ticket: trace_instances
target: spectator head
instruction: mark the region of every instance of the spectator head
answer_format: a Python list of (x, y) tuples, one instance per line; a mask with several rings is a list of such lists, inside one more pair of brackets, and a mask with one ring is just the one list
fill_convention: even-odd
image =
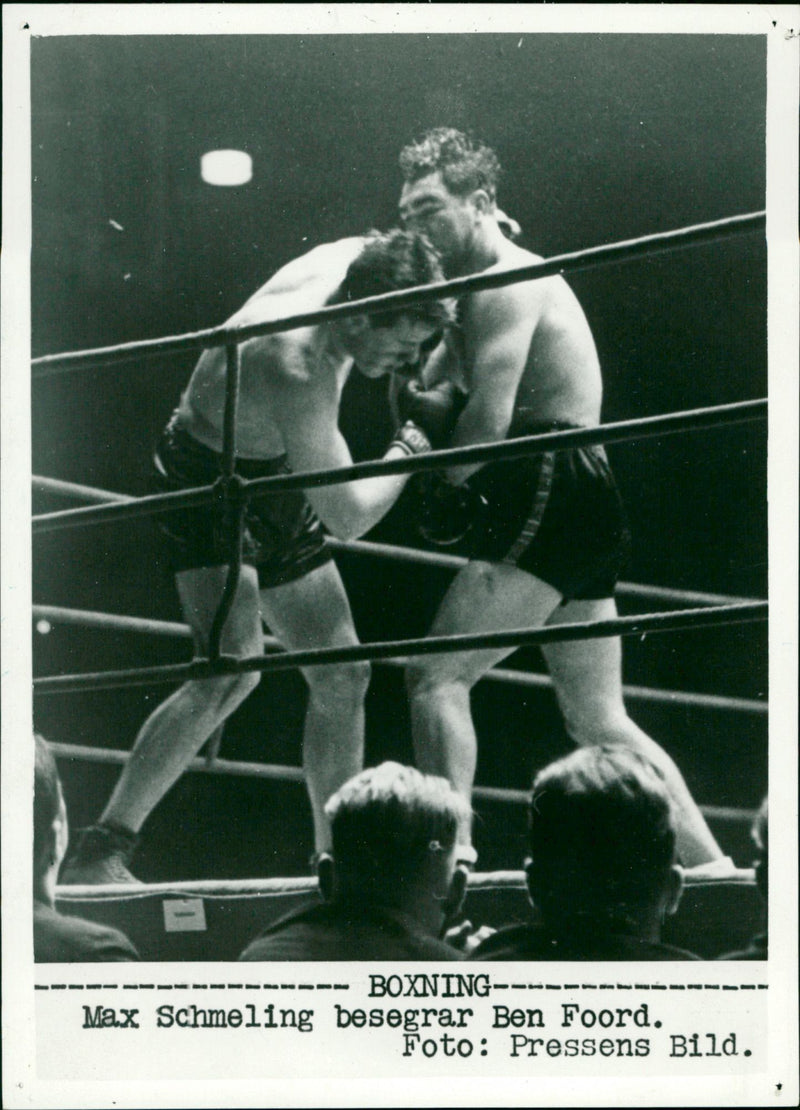
[(320, 868), (320, 883), (324, 896), (334, 900), (356, 900), (393, 907), (423, 921), (433, 931), (439, 931), (445, 917), (456, 912), (463, 898), (467, 874), (456, 866), (456, 840), (458, 827), (469, 822), (469, 807), (445, 780), (393, 762), (387, 762), (355, 775), (330, 798), (324, 810), (331, 824), (333, 868)]
[(67, 849), (69, 836), (66, 809), (59, 776), (55, 761), (46, 740), (38, 734), (34, 734), (35, 748), (34, 805), (34, 855), (33, 866), (35, 895), (52, 903), (55, 883), (59, 868)]
[(754, 865), (757, 886), (762, 896), (766, 902), (768, 890), (768, 799), (765, 797), (757, 814), (751, 830), (751, 835), (758, 853)]
[(547, 927), (555, 931), (584, 928), (637, 935), (645, 939), (658, 940), (662, 919), (677, 908), (681, 890), (681, 873), (675, 862), (675, 828), (670, 800), (661, 773), (644, 759), (626, 748), (594, 746), (579, 750), (543, 769), (534, 780), (530, 814), (531, 859), (527, 867), (529, 892)]

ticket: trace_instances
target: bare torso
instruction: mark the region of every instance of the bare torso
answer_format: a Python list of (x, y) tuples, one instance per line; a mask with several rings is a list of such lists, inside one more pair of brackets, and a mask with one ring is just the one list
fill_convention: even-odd
[[(562, 277), (555, 276), (466, 296), (462, 304), (462, 347), (460, 359), (463, 386), (469, 394), (479, 385), (486, 358), (485, 335), (492, 330), (499, 308), (512, 325), (507, 330), (508, 357), (518, 363), (512, 419), (518, 420), (523, 414), (529, 419), (545, 422), (558, 421), (579, 425), (593, 425), (599, 422), (602, 396), (602, 382), (599, 361), (590, 328), (577, 298)], [(489, 270), (503, 270), (529, 265), (541, 258), (504, 239), (499, 260)], [(502, 387), (506, 388), (509, 379), (504, 379)]]
[[(336, 423), (341, 392), (353, 361), (332, 342), (329, 330), (323, 325), (252, 339), (240, 345), (241, 371), (237, 421), (237, 456), (254, 459), (273, 458), (287, 452), (285, 420), (296, 419), (282, 402), (286, 381), (306, 383), (307, 406), (314, 406), (317, 415)], [(278, 319), (321, 308), (342, 282), (350, 263), (363, 247), (363, 239), (354, 238), (320, 246), (280, 269), (227, 323), (234, 326)], [(224, 348), (213, 348), (202, 353), (179, 405), (180, 423), (193, 437), (214, 450), (221, 451), (225, 396), (226, 360)]]

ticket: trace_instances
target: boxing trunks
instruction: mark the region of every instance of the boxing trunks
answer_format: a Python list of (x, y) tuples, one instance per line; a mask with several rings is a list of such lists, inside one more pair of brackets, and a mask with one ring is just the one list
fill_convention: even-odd
[[(510, 459), (487, 464), (471, 476), (468, 483), (473, 494), (481, 495), (481, 508), (463, 539), (447, 550), (475, 559), (512, 565), (533, 574), (555, 587), (565, 600), (606, 598), (613, 595), (614, 587), (629, 554), (630, 536), (623, 504), (602, 445), (597, 445)], [(534, 421), (527, 413), (516, 412), (508, 438), (547, 433), (574, 427), (567, 423)]]
[[(302, 491), (286, 491), (254, 499), (246, 506), (243, 537), (243, 563), (257, 567), (259, 586), (269, 589), (296, 580), (333, 558), (325, 544), (322, 525)], [(192, 509), (180, 509), (158, 518), (162, 530), (168, 538), (171, 563), (174, 571), (222, 565), (228, 562), (226, 538), (220, 506), (211, 504)], [(175, 412), (164, 430), (154, 453), (154, 490), (164, 492), (213, 484), (220, 475), (220, 455), (199, 442), (180, 426)], [(267, 460), (236, 459), (235, 472), (247, 480), (291, 472), (283, 455)]]

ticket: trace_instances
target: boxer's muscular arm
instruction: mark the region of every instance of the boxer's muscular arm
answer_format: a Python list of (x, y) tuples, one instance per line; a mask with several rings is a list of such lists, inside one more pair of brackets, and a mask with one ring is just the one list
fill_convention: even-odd
[[(335, 381), (319, 380), (300, 375), (280, 374), (272, 390), (275, 406), (275, 420), (282, 434), (290, 466), (295, 472), (346, 467), (353, 462), (347, 443), (338, 428), (339, 396)], [(408, 479), (408, 475), (392, 475), (366, 479), (337, 485), (308, 489), (305, 495), (331, 533), (341, 538), (356, 538), (369, 530), (388, 512)], [(390, 447), (385, 458), (403, 458), (408, 454), (400, 448)]]
[[(469, 398), (456, 426), (450, 445), (454, 447), (499, 441), (505, 438), (512, 419), (516, 395), (526, 364), (533, 334), (538, 322), (539, 311), (529, 294), (514, 287), (478, 293), (471, 303), (465, 326), (466, 350), (465, 376), (469, 390)], [(451, 481), (464, 482), (481, 464), (452, 467), (446, 472)]]
[[(451, 381), (464, 393), (464, 389), (457, 352), (449, 335), (445, 334), (435, 348), (430, 352), (419, 370), (412, 377), (416, 376), (426, 389), (431, 388), (445, 381)], [(388, 389), (388, 401), (392, 418), (396, 423), (400, 421), (398, 402), (398, 395), (409, 379), (408, 373), (392, 373)]]
[(429, 355), (419, 376), (426, 388), (430, 388), (445, 380), (453, 381), (459, 388), (463, 386), (455, 339), (449, 332), (442, 339)]

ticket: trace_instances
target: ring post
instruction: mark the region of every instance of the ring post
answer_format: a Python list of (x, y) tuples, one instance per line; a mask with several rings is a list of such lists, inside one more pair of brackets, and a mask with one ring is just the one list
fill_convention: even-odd
[[(227, 551), (228, 572), (219, 605), (211, 627), (208, 650), (210, 660), (220, 660), (222, 634), (233, 604), (241, 573), (244, 518), (247, 502), (246, 484), (235, 472), (236, 448), (236, 430), (241, 364), (238, 344), (231, 343), (226, 346), (226, 385), (221, 466), (221, 477), (215, 485), (222, 520), (223, 538)], [(211, 765), (216, 759), (224, 730), (219, 726), (208, 740), (206, 747), (206, 762)]]

